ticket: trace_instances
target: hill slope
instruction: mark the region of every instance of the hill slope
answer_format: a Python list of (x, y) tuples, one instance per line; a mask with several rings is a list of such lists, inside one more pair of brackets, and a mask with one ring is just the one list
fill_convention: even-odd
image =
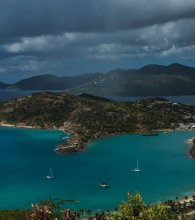
[(59, 149), (74, 151), (79, 151), (84, 148), (85, 144), (92, 139), (103, 136), (112, 134), (133, 132), (177, 127), (179, 123), (188, 123), (194, 121), (195, 107), (192, 107), (181, 104), (176, 105), (167, 100), (159, 98), (140, 101), (132, 103), (119, 103), (96, 97), (86, 95), (78, 97), (60, 93), (40, 93), (30, 96), (21, 98), (3, 103), (0, 106), (0, 119), (1, 123), (8, 123), (22, 126), (25, 125), (43, 128), (61, 128), (75, 134), (74, 138), (70, 141), (69, 147), (61, 148)]
[(16, 90), (61, 90), (74, 87), (92, 80), (98, 76), (99, 74), (97, 73), (93, 73), (95, 74), (86, 74), (75, 76), (58, 77), (53, 75), (47, 75), (49, 74), (36, 76), (25, 79), (22, 80), (16, 83), (9, 86), (9, 89)]
[(115, 70), (101, 75), (95, 79), (89, 82), (66, 91), (70, 93), (75, 94), (88, 93), (93, 95), (106, 96), (155, 96), (178, 95), (195, 95), (195, 68), (185, 66), (178, 64), (173, 64), (168, 66), (156, 65), (149, 65), (135, 71), (129, 70)]
[(0, 89), (5, 89), (10, 85), (2, 82), (1, 82), (0, 83)]

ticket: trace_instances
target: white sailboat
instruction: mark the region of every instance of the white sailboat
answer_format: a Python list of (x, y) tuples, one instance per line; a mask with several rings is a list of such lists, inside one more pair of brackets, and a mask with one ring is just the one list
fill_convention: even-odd
[(51, 180), (55, 178), (54, 177), (51, 167), (49, 169), (50, 174), (46, 176), (45, 175), (45, 179)]
[(108, 183), (107, 182), (107, 176), (105, 176), (105, 180), (99, 184), (99, 187), (104, 188), (109, 188), (110, 187)]
[(173, 132), (173, 130), (168, 130), (170, 131), (166, 131), (162, 134), (167, 134)]
[(110, 187), (108, 183), (104, 182), (103, 182), (99, 184), (99, 187), (104, 188), (109, 188)]
[(137, 172), (141, 172), (141, 169), (139, 169), (139, 163), (137, 159), (137, 167), (130, 171)]

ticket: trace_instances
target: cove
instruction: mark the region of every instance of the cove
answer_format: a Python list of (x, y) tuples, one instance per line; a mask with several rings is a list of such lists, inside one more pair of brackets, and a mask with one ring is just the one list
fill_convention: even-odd
[[(67, 203), (66, 207), (78, 209), (84, 208), (99, 209), (111, 209), (116, 207), (121, 200), (125, 200), (127, 196), (127, 192), (140, 192), (146, 202), (155, 202), (159, 200), (175, 199), (176, 196), (181, 196), (195, 192), (195, 161), (189, 158), (187, 153), (189, 146), (185, 141), (195, 136), (195, 131), (178, 131), (167, 134), (161, 134), (157, 136), (146, 137), (139, 134), (132, 134), (112, 136), (95, 140), (87, 146), (86, 151), (78, 154), (62, 155), (58, 155), (53, 151), (56, 146), (64, 141), (64, 139), (69, 135), (59, 131), (7, 128), (0, 127), (0, 170), (1, 174), (0, 183), (0, 209), (29, 208), (30, 204), (49, 197), (75, 200), (79, 200), (79, 203)], [(110, 189), (102, 189), (97, 186), (104, 178), (106, 173)], [(42, 177), (48, 174), (51, 165), (55, 178), (51, 181), (46, 180)], [(137, 159), (142, 170), (139, 174), (130, 171), (136, 166)]]

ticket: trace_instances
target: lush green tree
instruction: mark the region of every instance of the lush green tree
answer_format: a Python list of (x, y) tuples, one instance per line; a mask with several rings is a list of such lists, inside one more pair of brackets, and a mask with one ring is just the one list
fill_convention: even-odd
[(128, 199), (126, 202), (122, 202), (119, 207), (119, 211), (113, 212), (112, 217), (109, 219), (118, 220), (172, 220), (177, 218), (174, 215), (165, 204), (160, 203), (147, 206), (145, 204), (140, 194), (136, 193), (135, 195), (128, 194)]
[(171, 210), (169, 210), (167, 206), (160, 202), (158, 204), (154, 205), (150, 205), (145, 211), (145, 217), (147, 218), (143, 218), (141, 219), (156, 220), (170, 220), (177, 219), (177, 218), (173, 213)]

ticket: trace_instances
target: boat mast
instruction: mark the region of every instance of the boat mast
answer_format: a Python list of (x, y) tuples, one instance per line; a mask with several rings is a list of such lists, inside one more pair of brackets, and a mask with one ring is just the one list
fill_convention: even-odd
[(51, 167), (50, 168), (50, 176), (53, 177), (53, 175)]

